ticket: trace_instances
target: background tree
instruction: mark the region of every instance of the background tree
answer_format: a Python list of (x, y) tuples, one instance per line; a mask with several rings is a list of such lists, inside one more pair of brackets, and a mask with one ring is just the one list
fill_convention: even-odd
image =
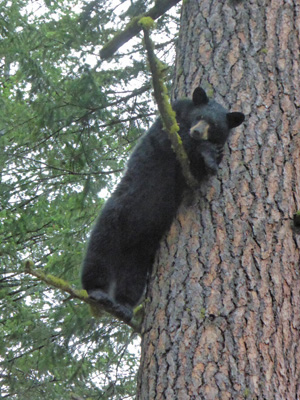
[(300, 160), (299, 147), (300, 143), (299, 38), (300, 15), (297, 3), (269, 0), (258, 2), (201, 1), (191, 0), (183, 4), (180, 33), (176, 49), (177, 53), (174, 86), (174, 97), (188, 96), (199, 82), (211, 92), (218, 101), (242, 111), (248, 116), (247, 125), (233, 133), (218, 175), (201, 188), (191, 203), (186, 201), (166, 238), (162, 243), (148, 291), (149, 300), (143, 329), (142, 356), (138, 387), (138, 399), (295, 399), (300, 397), (300, 295), (299, 255), (300, 238), (293, 228), (293, 214), (299, 207)]

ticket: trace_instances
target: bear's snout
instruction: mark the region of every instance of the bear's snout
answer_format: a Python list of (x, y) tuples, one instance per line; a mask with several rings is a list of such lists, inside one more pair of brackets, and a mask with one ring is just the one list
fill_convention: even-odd
[(209, 128), (209, 124), (206, 121), (202, 120), (200, 121), (191, 127), (190, 131), (190, 135), (193, 139), (198, 140), (208, 140), (209, 138), (208, 132)]

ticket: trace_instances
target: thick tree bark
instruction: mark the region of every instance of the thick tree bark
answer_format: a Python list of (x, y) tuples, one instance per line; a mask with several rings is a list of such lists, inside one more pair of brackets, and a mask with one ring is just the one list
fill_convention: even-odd
[(246, 124), (233, 132), (218, 174), (200, 189), (192, 201), (185, 201), (167, 237), (162, 243), (149, 287), (145, 321), (143, 328), (142, 355), (138, 386), (138, 400), (179, 399), (271, 399), (300, 400), (300, 235), (293, 230), (293, 213), (300, 209), (300, 112), (299, 42), (300, 32), (300, 6), (298, 1), (269, 0), (236, 2), (227, 0), (188, 0), (183, 6), (181, 29), (178, 45), (174, 91), (177, 97), (191, 94), (193, 89), (200, 84), (211, 91), (216, 100), (235, 111), (243, 111), (247, 116)]

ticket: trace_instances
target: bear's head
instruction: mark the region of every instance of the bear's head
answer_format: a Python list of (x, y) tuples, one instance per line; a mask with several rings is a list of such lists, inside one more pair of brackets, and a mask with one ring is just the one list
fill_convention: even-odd
[(177, 102), (174, 108), (176, 112), (177, 117), (180, 127), (184, 126), (189, 129), (190, 136), (197, 141), (204, 140), (209, 140), (210, 142), (223, 145), (226, 141), (229, 135), (231, 129), (237, 127), (244, 121), (245, 117), (243, 113), (239, 112), (228, 112), (225, 108), (215, 101), (208, 98), (205, 92), (202, 88), (198, 87), (193, 92), (192, 100), (185, 100)]

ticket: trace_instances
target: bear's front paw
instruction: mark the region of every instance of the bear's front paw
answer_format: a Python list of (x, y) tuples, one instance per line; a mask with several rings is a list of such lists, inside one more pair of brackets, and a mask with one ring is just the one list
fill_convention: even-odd
[(217, 173), (218, 168), (218, 164), (217, 159), (215, 152), (203, 152), (202, 155), (204, 162), (206, 171), (209, 175), (213, 175)]

